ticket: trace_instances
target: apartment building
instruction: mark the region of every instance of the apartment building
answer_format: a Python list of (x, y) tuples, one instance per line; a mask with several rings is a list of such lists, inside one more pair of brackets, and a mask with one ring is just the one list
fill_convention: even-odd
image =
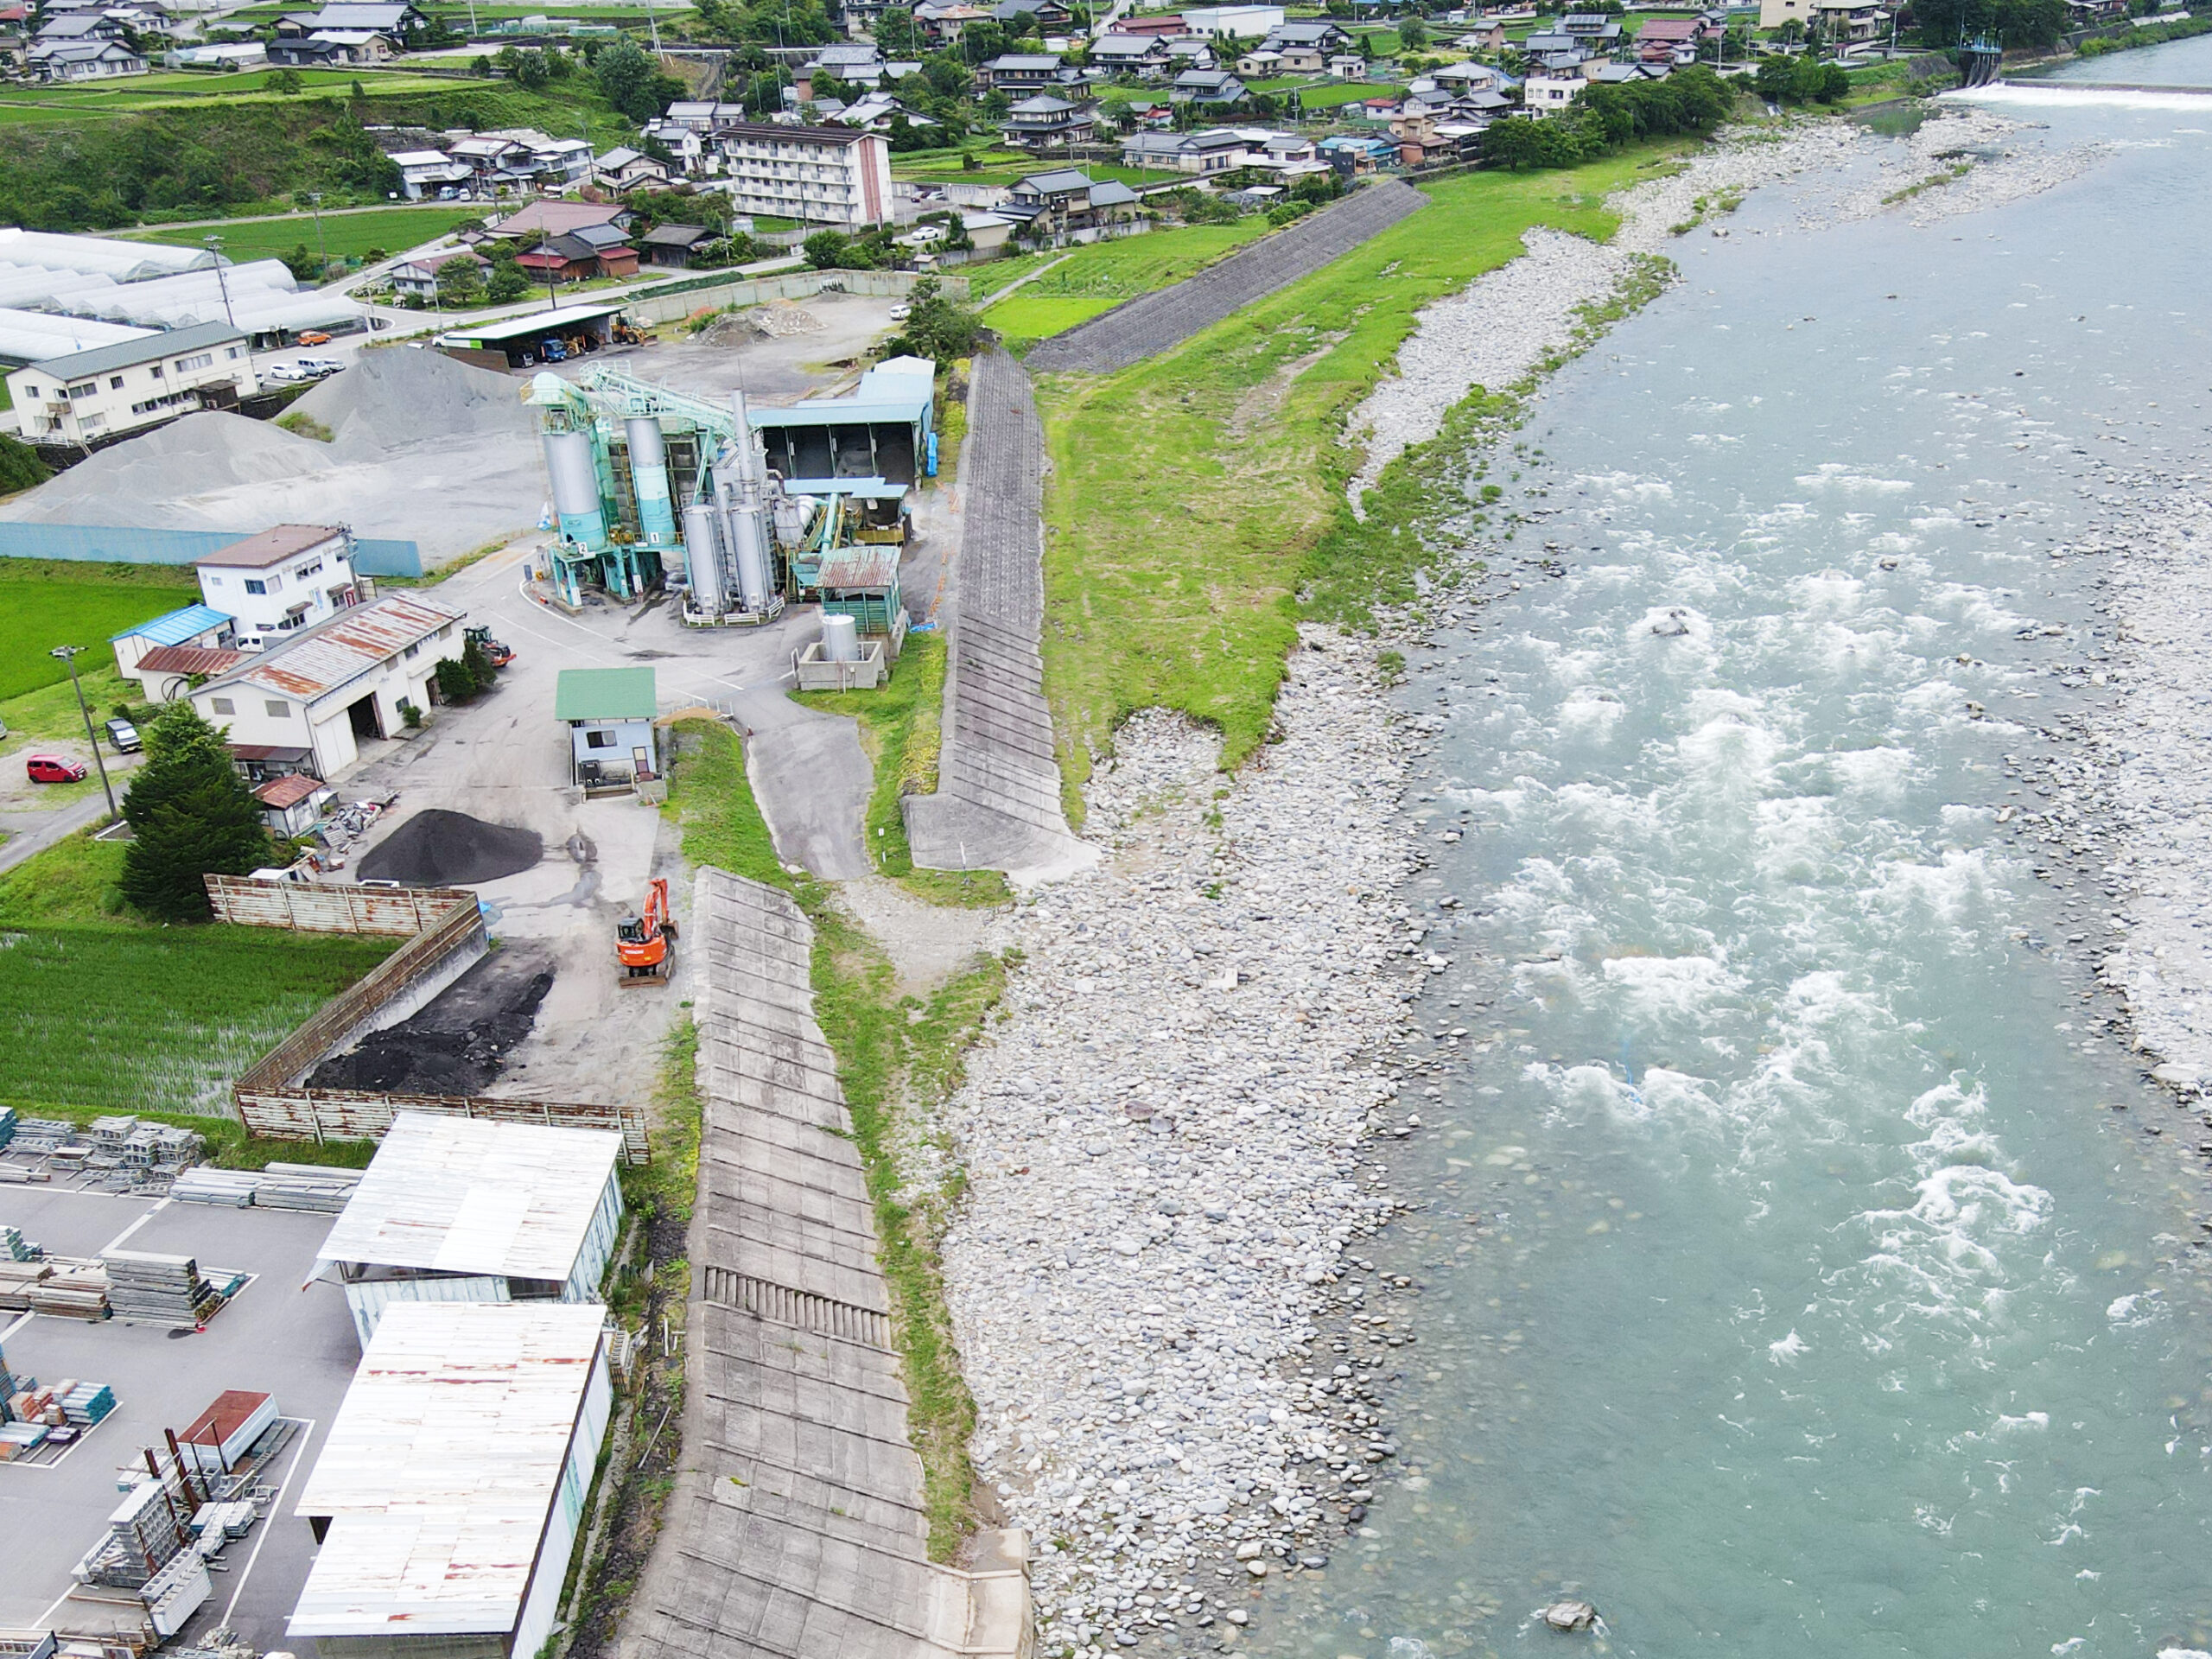
[(22, 436), (34, 442), (91, 443), (154, 425), (201, 408), (230, 408), (257, 385), (245, 334), (227, 323), (211, 323), (143, 335), (137, 339), (32, 363), (7, 375), (8, 393), (21, 417)]
[(892, 183), (887, 143), (881, 135), (842, 128), (740, 124), (721, 129), (716, 136), (730, 180), (729, 193), (740, 213), (791, 218), (808, 224), (842, 227), (863, 227), (884, 222), (892, 216)]

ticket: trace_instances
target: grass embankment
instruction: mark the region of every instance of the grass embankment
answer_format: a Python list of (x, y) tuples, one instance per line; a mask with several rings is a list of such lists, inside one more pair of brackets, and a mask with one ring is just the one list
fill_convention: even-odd
[(926, 998), (899, 995), (890, 960), (820, 885), (784, 869), (747, 781), (741, 744), (726, 727), (708, 721), (679, 723), (680, 745), (666, 810), (680, 826), (683, 855), (694, 864), (710, 864), (790, 893), (816, 929), (811, 976), (817, 1020), (833, 1051), (865, 1170), (878, 1236), (878, 1257), (889, 1288), (895, 1340), (909, 1399), (909, 1433), (922, 1461), (931, 1557), (949, 1560), (974, 1526), (974, 1472), (967, 1452), (976, 1411), (963, 1379), (944, 1295), (938, 1248), (965, 1180), (955, 1162), (944, 1179), (901, 1167), (896, 1147), (919, 1137), (944, 1150), (927, 1116), (958, 1084), (963, 1056), (1004, 985), (1005, 964), (988, 958), (948, 981)]
[(1187, 226), (1080, 247), (1071, 253), (1025, 256), (979, 268), (971, 281), (981, 298), (1001, 291), (1010, 283), (1038, 272), (1023, 287), (983, 312), (983, 320), (1016, 352), (1143, 294), (1180, 282), (1269, 231), (1264, 215), (1252, 215), (1230, 224)]
[[(441, 237), (465, 220), (481, 217), (489, 210), (484, 204), (452, 204), (411, 209), (324, 213), (321, 218), (321, 242), (313, 214), (302, 212), (270, 219), (231, 219), (212, 233), (221, 235), (223, 253), (236, 264), (281, 257), (303, 246), (310, 252), (323, 251), (329, 258), (366, 257), (374, 251), (393, 255)], [(149, 231), (131, 238), (184, 246), (201, 246), (211, 231), (205, 227)]]
[(873, 691), (793, 693), (794, 701), (826, 713), (854, 717), (875, 774), (865, 821), (865, 835), (876, 871), (931, 903), (966, 906), (997, 905), (1011, 898), (1003, 876), (995, 872), (943, 872), (915, 868), (900, 804), (905, 795), (935, 793), (942, 742), (942, 707), (947, 662), (946, 642), (941, 633), (911, 633), (890, 683)]
[(1224, 765), (1239, 765), (1267, 735), (1284, 658), (1301, 613), (1357, 624), (1370, 602), (1408, 597), (1414, 569), (1428, 556), (1418, 520), (1436, 501), (1422, 468), (1486, 416), (1480, 404), (1467, 407), (1444, 435), (1393, 467), (1363, 526), (1352, 519), (1344, 491), (1361, 457), (1343, 442), (1343, 423), (1389, 365), (1422, 306), (1521, 253), (1522, 232), (1539, 225), (1605, 240), (1618, 225), (1603, 201), (1682, 147), (1649, 145), (1574, 170), (1526, 174), (1471, 173), (1425, 187), (1432, 205), (1280, 294), (1257, 302), (1170, 353), (1109, 377), (1046, 376), (1039, 389), (1052, 462), (1046, 493), (1045, 663), (1071, 818), (1080, 809), (1080, 787), (1120, 720), (1145, 707), (1172, 707), (1223, 732)]
[(165, 927), (137, 920), (111, 896), (121, 871), (123, 846), (77, 836), (47, 849), (0, 878), (0, 1099), (43, 1116), (50, 1104), (84, 1112), (224, 1113), (229, 1083), (331, 997), (374, 969), (401, 941), (226, 926)]

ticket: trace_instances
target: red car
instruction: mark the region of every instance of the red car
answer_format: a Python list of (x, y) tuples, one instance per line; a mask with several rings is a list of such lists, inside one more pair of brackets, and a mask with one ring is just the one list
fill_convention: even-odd
[(26, 766), (29, 780), (38, 783), (60, 783), (79, 781), (86, 776), (86, 767), (59, 755), (49, 753), (35, 753), (27, 757)]

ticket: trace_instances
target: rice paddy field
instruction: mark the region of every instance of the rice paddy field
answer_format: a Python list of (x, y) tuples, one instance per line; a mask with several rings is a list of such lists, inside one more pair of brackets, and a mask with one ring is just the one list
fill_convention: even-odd
[[(10, 86), (0, 96), (0, 124), (72, 122), (170, 108), (201, 108), (242, 103), (296, 101), (298, 96), (280, 92), (267, 84), (271, 70), (238, 73), (163, 72), (95, 82)], [(357, 79), (376, 94), (442, 93), (490, 82), (465, 82), (396, 72), (354, 69), (347, 71), (301, 70), (305, 95), (346, 93)]]
[(977, 267), (970, 273), (971, 291), (982, 297), (1004, 291), (1010, 283), (1028, 277), (1023, 286), (983, 311), (983, 319), (1014, 350), (1064, 330), (1138, 296), (1183, 280), (1270, 228), (1263, 215), (1253, 215), (1228, 225), (1187, 226), (1083, 246), (1069, 253), (1020, 256)]
[(197, 598), (197, 586), (191, 568), (83, 565), (0, 558), (0, 702), (63, 681), (67, 667), (48, 654), (55, 645), (73, 645), (86, 648), (79, 664), (80, 673), (114, 667), (109, 640), (114, 633), (189, 603)]
[(149, 1110), (225, 1115), (231, 1081), (332, 996), (374, 968), (398, 941), (296, 934), (257, 928), (92, 926), (10, 928), (0, 923), (0, 1101), (129, 1111)]

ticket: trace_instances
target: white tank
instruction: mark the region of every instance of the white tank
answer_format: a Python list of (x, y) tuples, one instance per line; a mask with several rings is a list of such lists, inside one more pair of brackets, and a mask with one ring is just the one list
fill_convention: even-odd
[(861, 660), (855, 620), (848, 615), (825, 615), (823, 620), (821, 640), (822, 660), (840, 663), (854, 663)]
[(582, 432), (547, 432), (543, 436), (555, 508), (564, 536), (582, 546), (597, 548), (605, 545), (607, 535), (590, 438)]
[(641, 535), (648, 545), (664, 546), (675, 540), (676, 528), (667, 475), (665, 450), (660, 425), (657, 418), (647, 416), (629, 417), (625, 423)]
[(692, 605), (709, 619), (719, 619), (726, 608), (726, 604), (714, 507), (701, 502), (686, 507), (684, 518), (686, 564)]

